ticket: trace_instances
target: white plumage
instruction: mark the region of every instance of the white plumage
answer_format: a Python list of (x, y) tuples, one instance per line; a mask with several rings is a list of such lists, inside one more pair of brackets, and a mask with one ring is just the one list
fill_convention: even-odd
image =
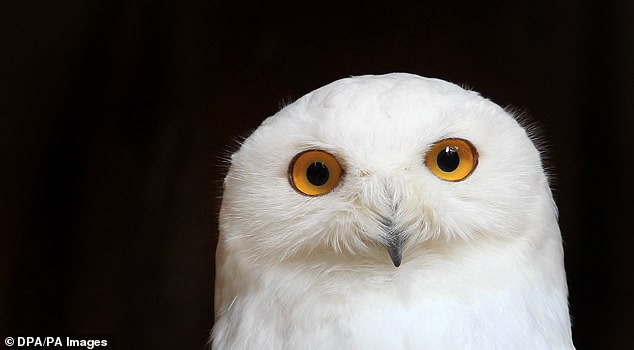
[(572, 349), (562, 245), (555, 206), (538, 151), (524, 129), (505, 110), (477, 94), (444, 81), (400, 73), (343, 79), (311, 92), (264, 121), (233, 156), (226, 179), (220, 217), (220, 234), (216, 258), (215, 321), (211, 343), (217, 349)]

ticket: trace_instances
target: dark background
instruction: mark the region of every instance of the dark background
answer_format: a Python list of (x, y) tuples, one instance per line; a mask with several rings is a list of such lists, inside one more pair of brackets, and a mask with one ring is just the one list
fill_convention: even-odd
[(0, 337), (80, 334), (113, 335), (124, 349), (203, 349), (213, 322), (213, 260), (221, 183), (224, 169), (220, 158), (235, 147), (234, 140), (247, 135), (281, 105), (333, 80), (352, 75), (401, 71), (446, 79), (473, 88), (503, 106), (512, 106), (526, 113), (543, 128), (565, 244), (574, 337), (578, 349), (632, 348), (634, 317), (632, 201), (634, 189), (630, 178), (634, 104), (634, 1), (566, 1), (538, 0), (494, 3), (446, 1), (339, 4), (335, 2), (283, 2), (256, 5), (237, 1), (79, 1), (3, 2), (0, 6)]

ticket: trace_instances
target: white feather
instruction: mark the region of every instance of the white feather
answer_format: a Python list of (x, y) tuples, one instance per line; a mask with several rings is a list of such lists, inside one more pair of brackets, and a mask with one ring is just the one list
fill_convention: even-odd
[[(485, 98), (447, 82), (405, 74), (345, 78), (311, 92), (264, 121), (231, 158), (231, 166), (225, 180), (216, 262), (215, 324), (212, 333), (213, 348), (221, 349), (572, 349), (562, 245), (557, 220), (557, 213), (537, 149), (512, 115)], [(294, 155), (309, 149), (320, 149), (335, 155), (345, 172), (337, 187), (326, 195), (315, 197), (300, 195), (289, 183), (287, 171)], [(479, 154), (479, 162), (474, 172), (462, 182), (441, 181), (424, 165), (425, 154), (436, 141), (456, 136), (471, 141)], [(387, 238), (379, 216), (388, 216), (405, 238), (402, 266), (395, 268), (383, 244)]]

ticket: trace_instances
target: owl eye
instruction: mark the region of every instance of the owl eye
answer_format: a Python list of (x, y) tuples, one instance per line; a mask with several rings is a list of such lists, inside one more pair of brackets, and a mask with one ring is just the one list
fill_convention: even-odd
[(331, 191), (338, 183), (342, 173), (341, 167), (335, 157), (325, 151), (315, 150), (309, 150), (297, 154), (290, 163), (288, 174), (291, 186), (299, 192), (309, 196), (316, 196), (323, 195)]
[(456, 138), (442, 140), (434, 144), (431, 149), (426, 155), (425, 162), (428, 168), (438, 177), (443, 180), (450, 181), (459, 181), (464, 179), (471, 174), (477, 165), (478, 161), (478, 154), (474, 146), (467, 140)]

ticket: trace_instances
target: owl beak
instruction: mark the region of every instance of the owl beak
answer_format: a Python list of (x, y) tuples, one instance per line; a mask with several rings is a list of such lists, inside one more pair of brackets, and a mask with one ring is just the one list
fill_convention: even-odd
[(380, 221), (384, 228), (387, 235), (388, 242), (384, 243), (387, 249), (391, 259), (395, 267), (399, 267), (402, 261), (403, 239), (402, 231), (395, 229), (394, 221), (391, 217), (387, 216), (381, 216)]
[(388, 252), (393, 263), (395, 267), (399, 267), (401, 263), (402, 257), (402, 253), (403, 241), (400, 235), (394, 235), (392, 240), (388, 243), (387, 248)]

